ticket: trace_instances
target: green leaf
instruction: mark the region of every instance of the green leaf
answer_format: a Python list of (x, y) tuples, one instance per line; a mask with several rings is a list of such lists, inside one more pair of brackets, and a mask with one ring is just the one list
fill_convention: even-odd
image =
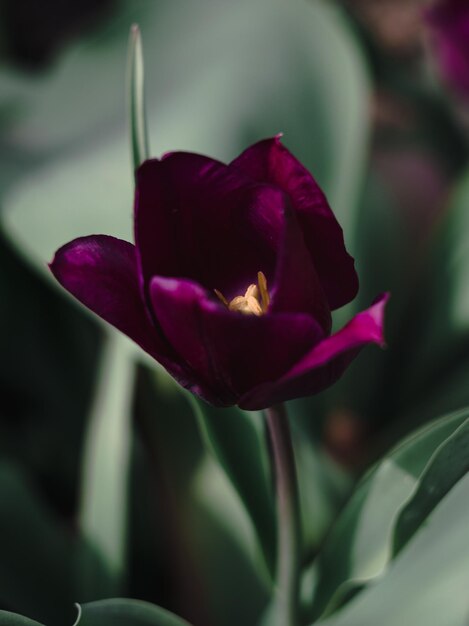
[(308, 561), (315, 553), (322, 542), (352, 486), (352, 481), (344, 469), (335, 464), (323, 449), (313, 443), (310, 438), (306, 436), (303, 430), (295, 429), (297, 415), (291, 409), (294, 446), (299, 486), (300, 506), (302, 522), (302, 538), (303, 558)]
[(6, 611), (0, 610), (0, 626), (43, 626), (35, 621), (18, 614)]
[[(164, 609), (146, 602), (129, 599), (107, 599), (78, 606), (78, 616), (73, 626), (189, 626), (189, 623)], [(37, 622), (18, 614), (0, 610), (0, 626), (43, 626)]]
[(27, 473), (40, 478), (41, 484), (49, 486), (56, 493), (66, 494), (67, 502), (75, 502), (84, 423), (95, 381), (97, 359), (101, 349), (101, 335), (98, 328), (75, 307), (47, 284), (16, 254), (0, 229), (0, 342), (3, 357), (0, 362), (0, 376), (3, 400), (0, 409), (0, 459), (11, 459)]
[(214, 623), (220, 626), (237, 626), (241, 623), (253, 624), (268, 599), (269, 590), (257, 539), (250, 519), (235, 489), (226, 474), (212, 454), (207, 454), (188, 396), (165, 372), (139, 368), (135, 401), (135, 435), (131, 495), (129, 557), (133, 565), (132, 585), (147, 597), (154, 592), (154, 581), (160, 579), (177, 588), (180, 606), (184, 606), (185, 616), (196, 623)]
[(0, 604), (45, 622), (49, 626), (66, 623), (73, 615), (73, 601), (89, 599), (82, 593), (77, 579), (81, 560), (87, 558), (93, 577), (95, 594), (107, 594), (113, 591), (106, 568), (90, 546), (83, 541), (73, 528), (68, 527), (54, 516), (23, 472), (4, 462), (0, 465), (0, 580)]
[(189, 626), (188, 622), (161, 608), (146, 602), (128, 599), (109, 599), (81, 605), (81, 613), (77, 621), (75, 626)]
[(430, 256), (426, 263), (426, 279), (432, 290), (431, 306), (428, 306), (429, 298), (421, 299), (421, 309), (418, 313), (419, 322), (426, 329), (425, 338), (415, 355), (425, 376), (421, 388), (425, 390), (423, 403), (417, 407), (418, 415), (431, 415), (435, 412), (446, 410), (449, 405), (464, 406), (469, 403), (469, 390), (466, 382), (469, 375), (469, 290), (467, 282), (467, 273), (469, 269), (469, 226), (467, 209), (469, 201), (469, 170), (466, 169), (454, 188), (436, 231)]
[[(393, 535), (401, 513), (418, 491), (421, 481), (425, 480), (426, 467), (431, 468), (435, 449), (439, 451), (449, 444), (469, 415), (465, 410), (436, 421), (412, 435), (384, 458), (360, 483), (333, 528), (318, 558), (317, 567), (318, 581), (312, 613), (314, 617), (326, 616), (335, 611), (352, 591), (382, 575), (393, 557)], [(425, 518), (423, 508), (421, 522)], [(440, 495), (445, 495), (443, 487)], [(454, 471), (455, 480), (458, 472)]]
[(138, 168), (141, 163), (149, 157), (149, 146), (145, 107), (144, 74), (144, 67), (141, 36), (138, 25), (133, 25), (130, 32), (128, 69), (129, 79), (129, 97), (130, 119), (131, 139), (132, 153), (134, 169)]
[[(127, 511), (127, 492), (130, 444), (130, 422), (134, 372), (134, 362), (121, 338), (115, 333), (109, 333), (102, 360), (94, 402), (90, 414), (83, 455), (83, 461), (79, 523), (81, 532), (103, 557), (114, 576), (117, 586), (124, 576), (126, 547), (125, 543)], [(92, 572), (88, 571), (84, 560), (82, 574), (83, 594), (92, 593), (93, 587), (87, 590), (87, 582), (93, 581)]]
[(444, 497), (469, 470), (469, 420), (466, 420), (451, 436), (446, 439), (436, 451), (419, 481), (418, 487), (412, 498), (401, 512), (395, 527), (394, 538), (394, 556), (402, 550), (415, 533), (422, 525), (428, 516)]
[[(469, 404), (469, 388), (466, 381), (469, 375), (469, 291), (466, 278), (469, 267), (469, 247), (468, 228), (469, 176), (467, 170), (452, 191), (442, 213), (434, 221), (431, 236), (420, 246), (418, 258), (408, 252), (409, 244), (412, 251), (415, 246), (408, 232), (406, 238), (392, 239), (391, 250), (383, 255), (381, 263), (395, 268), (397, 280), (392, 290), (393, 294), (398, 294), (402, 303), (400, 314), (388, 319), (390, 348), (387, 369), (377, 374), (391, 392), (385, 397), (377, 393), (375, 399), (394, 421), (394, 426), (403, 432), (412, 424), (417, 424)], [(402, 295), (400, 283), (408, 273), (413, 279)], [(373, 263), (367, 263), (377, 281), (382, 273)], [(379, 412), (376, 405), (370, 408), (371, 414)], [(387, 227), (380, 239), (388, 238)], [(400, 256), (404, 256), (405, 266), (401, 264)], [(394, 212), (398, 216), (398, 206)]]
[(467, 530), (469, 523), (469, 476), (465, 476), (448, 494), (434, 510), (412, 541), (399, 554), (382, 577), (363, 591), (331, 619), (319, 622), (317, 626), (360, 626), (364, 625), (395, 626), (466, 626), (468, 615), (467, 586), (469, 566), (469, 552), (467, 548)]
[(188, 395), (197, 417), (205, 444), (223, 468), (238, 494), (252, 522), (268, 568), (272, 574), (275, 561), (275, 514), (262, 416), (258, 413), (244, 411), (237, 407), (218, 409), (202, 402), (191, 395)]
[(439, 284), (441, 292), (445, 296), (435, 311), (437, 317), (436, 321), (441, 321), (444, 316), (449, 317), (456, 324), (459, 329), (469, 330), (469, 291), (465, 277), (469, 268), (469, 259), (468, 236), (469, 221), (467, 209), (469, 198), (469, 170), (465, 170), (453, 192), (447, 212), (438, 238), (435, 252), (436, 262), (440, 263), (439, 272)]
[(420, 477), (426, 466), (437, 448), (456, 432), (468, 417), (468, 409), (461, 410), (439, 419), (431, 422), (405, 438), (391, 453), (393, 460), (403, 469), (408, 472), (416, 478)]

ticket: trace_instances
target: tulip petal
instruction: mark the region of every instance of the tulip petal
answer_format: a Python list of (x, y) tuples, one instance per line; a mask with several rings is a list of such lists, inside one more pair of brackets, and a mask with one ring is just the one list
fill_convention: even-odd
[(145, 162), (137, 171), (137, 190), (135, 204), (135, 238), (141, 266), (142, 280), (147, 289), (152, 276), (183, 276), (202, 285), (210, 290), (217, 289), (229, 299), (243, 293), (249, 285), (256, 281), (257, 272), (262, 271), (270, 281), (274, 273), (276, 253), (283, 227), (283, 213), (286, 200), (282, 191), (269, 185), (254, 183), (238, 171), (210, 158), (195, 154), (178, 152), (169, 154), (161, 160), (154, 159)]
[(161, 277), (153, 277), (150, 287), (150, 296), (156, 318), (166, 336), (178, 353), (200, 377), (199, 384), (219, 391), (218, 406), (236, 404), (240, 396), (264, 381), (275, 379), (288, 369), (304, 355), (305, 347), (320, 341), (324, 334), (318, 323), (310, 315), (296, 314), (269, 314), (258, 317), (229, 311), (199, 285), (187, 280)]
[(312, 176), (304, 167), (282, 144), (279, 137), (258, 142), (246, 150), (230, 164), (230, 169), (237, 169), (253, 180), (276, 185), (290, 197), (308, 248), (331, 310), (337, 309), (350, 301), (356, 296), (358, 289), (358, 278), (354, 268), (354, 261), (345, 248), (342, 230), (329, 206), (324, 194)]
[(171, 350), (152, 322), (143, 302), (138, 282), (135, 247), (127, 242), (110, 236), (96, 235), (74, 240), (59, 249), (50, 265), (50, 269), (60, 284), (82, 303), (106, 321), (128, 336), (153, 357), (169, 370), (172, 375), (183, 381), (187, 378), (184, 368), (177, 364), (171, 357)]
[(325, 295), (308, 251), (295, 213), (288, 207), (285, 213), (285, 226), (281, 245), (279, 249), (270, 309), (273, 312), (307, 313), (313, 316), (320, 324), (327, 336), (330, 332), (331, 326), (331, 315)]
[(384, 347), (383, 327), (384, 307), (390, 295), (384, 294), (368, 309), (358, 314), (340, 331), (317, 344), (290, 369), (286, 374), (271, 382), (259, 386), (246, 394), (239, 402), (239, 406), (248, 410), (256, 410), (298, 397), (316, 394), (328, 387), (338, 380), (348, 366), (366, 344), (375, 343)]

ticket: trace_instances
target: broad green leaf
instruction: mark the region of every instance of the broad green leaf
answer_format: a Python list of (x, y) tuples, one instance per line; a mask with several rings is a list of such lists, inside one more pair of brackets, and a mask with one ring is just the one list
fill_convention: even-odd
[(109, 599), (86, 604), (80, 607), (81, 611), (75, 626), (189, 626), (188, 622), (161, 608), (146, 602), (128, 599)]
[(327, 540), (318, 560), (318, 579), (313, 610), (315, 616), (326, 615), (336, 610), (350, 590), (372, 579), (381, 573), (390, 558), (392, 547), (391, 541), (393, 524), (400, 509), (412, 492), (415, 482), (411, 475), (402, 470), (392, 460), (387, 460), (377, 469), (371, 478), (358, 487), (344, 511), (339, 518)]
[(208, 448), (223, 468), (238, 494), (252, 522), (268, 568), (272, 573), (275, 560), (275, 516), (263, 423), (260, 413), (247, 412), (235, 407), (220, 410), (190, 396), (188, 396), (194, 408), (200, 427), (203, 438)]
[(35, 621), (18, 614), (6, 611), (0, 610), (0, 626), (43, 626)]
[(141, 24), (146, 66), (147, 115), (150, 135), (158, 139), (154, 144), (155, 155), (173, 149), (195, 150), (229, 161), (250, 142), (283, 131), (286, 145), (311, 169), (326, 191), (349, 236), (366, 150), (368, 123), (368, 80), (359, 48), (340, 10), (329, 2), (297, 0), (250, 0), (188, 3), (183, 0), (136, 0), (112, 30), (112, 36), (73, 47), (43, 83), (17, 86), (17, 80), (5, 81), (7, 93), (24, 103), (23, 113), (12, 127), (8, 139), (15, 150), (36, 155), (29, 169), (23, 162), (5, 199), (5, 218), (10, 234), (43, 266), (61, 244), (77, 236), (92, 233), (105, 233), (131, 239), (132, 178), (129, 171), (128, 146), (124, 107), (124, 77), (128, 27), (132, 22)]
[(317, 569), (318, 580), (312, 614), (315, 618), (325, 616), (336, 610), (351, 591), (379, 577), (386, 569), (393, 556), (393, 538), (395, 526), (403, 509), (411, 497), (415, 495), (425, 475), (425, 467), (430, 467), (436, 450), (448, 443), (468, 417), (469, 412), (465, 410), (432, 423), (407, 439), (381, 461), (360, 483), (330, 533), (318, 558)]
[(416, 492), (402, 511), (395, 527), (394, 540), (394, 554), (402, 550), (413, 535), (422, 525), (428, 516), (444, 497), (469, 470), (469, 420), (467, 420), (449, 437), (444, 441), (436, 451), (420, 479)]
[(465, 476), (441, 501), (415, 536), (401, 552), (382, 577), (362, 592), (336, 615), (326, 621), (317, 622), (318, 626), (359, 626), (380, 624), (378, 626), (466, 626), (468, 615), (467, 589), (469, 566), (469, 551), (467, 547), (467, 530), (469, 523), (469, 476)]

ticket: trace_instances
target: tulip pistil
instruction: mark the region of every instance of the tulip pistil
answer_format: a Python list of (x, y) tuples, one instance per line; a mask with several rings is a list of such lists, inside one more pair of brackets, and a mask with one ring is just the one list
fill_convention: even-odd
[(266, 313), (268, 309), (270, 301), (270, 297), (267, 287), (267, 281), (264, 273), (260, 271), (257, 276), (258, 283), (249, 285), (244, 295), (237, 296), (229, 302), (227, 300), (219, 290), (215, 289), (215, 293), (222, 303), (231, 311), (235, 311), (243, 314), (260, 316)]

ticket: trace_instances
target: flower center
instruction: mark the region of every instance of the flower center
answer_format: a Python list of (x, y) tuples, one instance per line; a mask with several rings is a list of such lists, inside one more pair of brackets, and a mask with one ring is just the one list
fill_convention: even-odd
[(258, 272), (257, 277), (258, 283), (249, 285), (244, 295), (235, 296), (229, 303), (219, 290), (214, 289), (215, 293), (220, 300), (229, 310), (238, 312), (243, 314), (260, 316), (266, 313), (269, 307), (270, 299), (269, 293), (267, 287), (267, 281), (263, 272)]

